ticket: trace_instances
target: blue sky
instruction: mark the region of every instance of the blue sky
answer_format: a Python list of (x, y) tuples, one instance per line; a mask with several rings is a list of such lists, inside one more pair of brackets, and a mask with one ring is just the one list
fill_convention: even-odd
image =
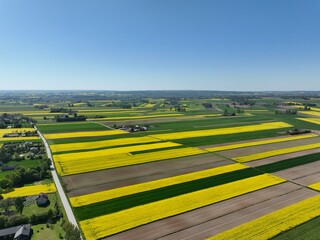
[(164, 90), (169, 89), (194, 90), (320, 90), (320, 1), (316, 0), (241, 0), (79, 0), (0, 0), (0, 90), (26, 89), (125, 90)]

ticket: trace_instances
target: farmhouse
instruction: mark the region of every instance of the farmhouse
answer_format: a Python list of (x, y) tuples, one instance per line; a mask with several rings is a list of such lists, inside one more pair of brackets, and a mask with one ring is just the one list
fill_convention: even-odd
[(40, 193), (36, 200), (37, 205), (40, 207), (44, 207), (49, 205), (50, 203), (49, 199), (47, 194), (41, 193)]
[(30, 239), (31, 231), (31, 225), (29, 224), (24, 224), (26, 225), (22, 225), (4, 229), (0, 230), (0, 239), (8, 239), (21, 240), (25, 240)]

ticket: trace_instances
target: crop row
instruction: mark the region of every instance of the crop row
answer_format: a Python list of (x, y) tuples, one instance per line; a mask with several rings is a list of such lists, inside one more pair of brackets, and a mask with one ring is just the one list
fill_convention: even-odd
[(82, 152), (68, 153), (56, 155), (54, 157), (56, 161), (64, 162), (75, 159), (79, 160), (84, 159), (92, 158), (97, 159), (101, 157), (106, 158), (107, 156), (120, 154), (137, 152), (141, 151), (159, 149), (173, 147), (177, 147), (181, 146), (181, 144), (170, 142), (162, 142), (158, 143), (155, 143), (139, 145), (121, 147), (113, 148), (98, 150), (88, 151)]
[(296, 118), (299, 120), (306, 121), (307, 122), (314, 123), (320, 125), (320, 119), (318, 118)]
[(241, 240), (254, 239), (269, 239), (275, 236), (284, 231), (310, 220), (311, 219), (320, 215), (319, 200), (320, 202), (320, 195), (301, 201), (297, 203), (281, 209), (234, 228), (217, 235), (210, 238), (210, 240), (233, 239)]
[(176, 117), (183, 116), (183, 114), (158, 114), (154, 115), (145, 115), (135, 116), (117, 117), (99, 118), (92, 118), (88, 120), (97, 120), (102, 121), (100, 120), (109, 121), (125, 120), (130, 119), (140, 119), (153, 118), (170, 117)]
[(75, 214), (77, 215), (78, 219), (83, 220), (96, 217), (103, 215), (112, 213), (130, 208), (137, 206), (146, 204), (158, 201), (201, 190), (213, 187), (251, 177), (263, 174), (251, 168), (248, 168), (209, 177), (167, 186), (150, 190), (149, 191), (141, 192), (112, 199), (77, 208), (75, 208)]
[(308, 138), (316, 137), (320, 136), (316, 134), (305, 134), (307, 135), (296, 136), (284, 137), (280, 138), (263, 140), (257, 141), (249, 142), (234, 144), (227, 145), (214, 147), (210, 148), (207, 148), (206, 151), (212, 152), (223, 151), (227, 150), (240, 148), (247, 147), (262, 145), (276, 143), (290, 141)]
[(315, 116), (319, 117), (320, 116), (320, 112), (318, 111), (302, 111), (301, 113), (313, 116)]
[(311, 144), (305, 145), (292, 147), (288, 148), (284, 148), (275, 150), (267, 151), (249, 155), (232, 158), (234, 160), (238, 162), (247, 162), (261, 159), (276, 156), (291, 153), (307, 150), (319, 148), (320, 147), (320, 143), (313, 143), (315, 144)]
[(15, 188), (14, 191), (7, 193), (2, 194), (3, 197), (6, 198), (12, 198), (17, 197), (28, 196), (37, 195), (41, 193), (51, 193), (56, 192), (56, 189), (55, 184), (51, 183), (52, 184), (40, 185), (28, 186), (19, 188)]
[(59, 174), (62, 176), (100, 170), (113, 168), (144, 163), (156, 161), (164, 160), (195, 155), (206, 153), (205, 151), (195, 148), (188, 147), (186, 148), (173, 149), (167, 150), (157, 151), (149, 153), (138, 154), (134, 155), (126, 154), (120, 154), (100, 157), (90, 156), (86, 158), (76, 159), (78, 158), (71, 158), (66, 161), (62, 161), (55, 159), (58, 155), (54, 158)]
[(120, 130), (106, 130), (102, 131), (91, 131), (77, 132), (59, 133), (46, 134), (44, 135), (46, 139), (50, 140), (57, 139), (75, 138), (84, 137), (93, 137), (106, 136), (115, 135), (124, 134), (129, 133), (121, 130)]
[(264, 123), (246, 126), (239, 126), (235, 127), (223, 128), (204, 130), (193, 131), (179, 132), (162, 134), (150, 135), (153, 137), (165, 140), (170, 140), (181, 139), (199, 137), (212, 136), (219, 135), (236, 134), (234, 133), (252, 132), (266, 130), (284, 128), (292, 127), (292, 125), (282, 122), (267, 122), (269, 123)]
[(103, 191), (71, 198), (70, 197), (70, 201), (73, 207), (79, 207), (108, 200), (125, 196), (138, 193), (169, 186), (173, 185), (205, 178), (218, 175), (225, 173), (247, 168), (247, 166), (240, 164), (232, 164), (230, 165), (224, 166), (192, 173), (185, 174), (168, 178), (143, 183), (109, 190)]
[(156, 142), (160, 142), (161, 140), (145, 136), (146, 137), (125, 138), (109, 140), (98, 141), (92, 142), (81, 142), (77, 143), (59, 144), (54, 144), (50, 146), (51, 149), (53, 153), (62, 152), (73, 151), (82, 150), (86, 150), (102, 148), (120, 146), (135, 144), (147, 143)]
[(87, 240), (98, 239), (108, 236), (145, 224), (192, 210), (205, 206), (237, 196), (260, 189), (284, 182), (286, 180), (266, 174), (210, 188), (166, 199), (148, 204), (142, 205), (111, 214), (98, 217), (79, 222), (81, 227)]

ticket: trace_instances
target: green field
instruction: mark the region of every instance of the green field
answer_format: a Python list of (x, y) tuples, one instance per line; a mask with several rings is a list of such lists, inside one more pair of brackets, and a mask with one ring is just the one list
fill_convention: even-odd
[(78, 220), (83, 220), (119, 211), (133, 207), (153, 202), (162, 200), (168, 198), (173, 197), (207, 188), (216, 186), (251, 177), (263, 174), (251, 168), (247, 169), (239, 170), (232, 172), (210, 177), (187, 182), (144, 192), (126, 196), (86, 206), (85, 207), (75, 208), (74, 211)]
[(38, 130), (42, 132), (41, 133), (45, 134), (54, 133), (61, 133), (70, 132), (85, 131), (104, 130), (110, 130), (107, 128), (100, 124), (88, 122), (85, 122), (81, 123), (64, 123), (50, 124), (46, 124), (40, 125), (42, 124), (37, 125)]

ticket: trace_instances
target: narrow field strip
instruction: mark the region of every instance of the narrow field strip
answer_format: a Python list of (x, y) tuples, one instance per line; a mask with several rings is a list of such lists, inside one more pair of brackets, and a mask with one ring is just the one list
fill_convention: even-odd
[(302, 139), (310, 138), (315, 137), (319, 137), (319, 135), (315, 134), (307, 134), (305, 135), (297, 136), (293, 136), (280, 138), (264, 140), (251, 142), (235, 144), (232, 144), (223, 146), (219, 146), (205, 149), (207, 151), (211, 152), (215, 152), (233, 149), (248, 147), (262, 145), (275, 143), (291, 141)]
[(52, 184), (40, 185), (28, 186), (19, 188), (15, 188), (14, 191), (7, 193), (2, 194), (3, 197), (6, 198), (12, 198), (17, 197), (28, 196), (37, 195), (41, 193), (52, 193), (56, 192), (56, 188), (54, 183), (50, 183)]
[(313, 184), (312, 184), (308, 186), (310, 188), (315, 190), (320, 191), (320, 182), (318, 182)]
[(255, 169), (257, 169), (260, 171), (267, 173), (272, 173), (281, 171), (295, 167), (301, 166), (307, 164), (319, 161), (320, 159), (320, 153), (314, 153), (316, 154), (311, 154), (298, 157), (280, 161), (278, 162), (268, 164), (255, 167)]
[(304, 114), (308, 115), (320, 117), (320, 112), (316, 111), (300, 111), (298, 112)]
[(60, 139), (72, 138), (87, 137), (91, 137), (108, 136), (113, 135), (128, 134), (128, 132), (120, 130), (105, 130), (103, 131), (94, 131), (78, 132), (60, 133), (48, 134), (44, 134), (44, 136), (47, 140)]
[(156, 142), (160, 142), (161, 140), (153, 138), (146, 136), (146, 137), (124, 138), (119, 139), (109, 140), (90, 142), (69, 143), (65, 144), (56, 144), (50, 145), (51, 151), (54, 153), (71, 151), (84, 150), (97, 149), (99, 148), (110, 147), (127, 145), (136, 144), (147, 143)]
[(320, 118), (295, 118), (299, 120), (308, 122), (313, 123), (320, 125)]
[(276, 129), (292, 127), (292, 125), (282, 122), (267, 122), (269, 123), (264, 123), (246, 126), (231, 127), (227, 128), (223, 128), (204, 130), (193, 131), (179, 132), (173, 133), (161, 134), (149, 135), (152, 137), (159, 138), (157, 139), (170, 140), (181, 139), (199, 137), (211, 136), (220, 135), (234, 134), (238, 133), (249, 132), (261, 131), (265, 130)]
[(320, 215), (320, 195), (299, 202), (259, 218), (252, 221), (229, 230), (208, 239), (212, 240), (235, 239), (239, 240), (258, 239), (269, 239), (277, 235), (282, 232), (294, 227)]
[(182, 183), (213, 176), (242, 169), (247, 168), (247, 166), (240, 164), (234, 164), (215, 168), (201, 171), (177, 176), (153, 181), (114, 189), (81, 196), (70, 198), (70, 201), (73, 207), (79, 207), (91, 204), (108, 200), (115, 198), (117, 198), (128, 195), (151, 190), (168, 186)]
[(37, 136), (33, 136), (35, 137), (3, 137), (5, 138), (1, 137), (0, 136), (0, 141), (18, 141), (33, 140), (38, 140), (41, 138)]
[(104, 215), (113, 213), (134, 207), (151, 203), (163, 200), (185, 194), (205, 189), (210, 188), (229, 183), (252, 177), (256, 176), (261, 175), (261, 173), (251, 168), (246, 168), (230, 172), (221, 174), (204, 178), (194, 180), (177, 184), (154, 189), (147, 191), (124, 196), (84, 206), (84, 207), (75, 208), (75, 214), (79, 220), (84, 220), (97, 217)]
[(101, 170), (132, 165), (150, 162), (164, 160), (189, 156), (207, 153), (207, 152), (196, 148), (188, 147), (185, 148), (157, 151), (149, 153), (140, 154), (134, 155), (122, 154), (110, 156), (106, 156), (98, 158), (93, 156), (85, 159), (71, 159), (67, 161), (60, 161), (54, 158), (56, 165), (58, 171), (61, 176), (76, 174)]
[(192, 210), (205, 206), (253, 191), (264, 188), (284, 182), (286, 180), (267, 174), (245, 179), (215, 187), (202, 190), (186, 194), (152, 203), (139, 206), (111, 214), (87, 220), (81, 221), (80, 225), (87, 240), (98, 239), (108, 236), (145, 224)]
[(154, 118), (167, 117), (171, 117), (184, 116), (184, 114), (157, 114), (153, 115), (149, 115), (133, 116), (121, 117), (117, 117), (99, 118), (90, 118), (87, 120), (96, 121), (115, 121), (119, 120), (136, 119), (141, 119)]
[(315, 144), (311, 144), (293, 147), (280, 149), (276, 150), (273, 150), (259, 153), (243, 156), (232, 158), (232, 160), (243, 163), (243, 162), (247, 162), (261, 159), (274, 156), (280, 155), (297, 152), (306, 150), (315, 149), (320, 147), (320, 143), (313, 143)]
[(173, 147), (178, 147), (183, 145), (177, 143), (171, 142), (162, 142), (160, 143), (154, 143), (139, 145), (121, 147), (106, 149), (91, 151), (80, 152), (70, 153), (55, 155), (54, 158), (56, 161), (63, 162), (76, 159), (77, 160), (92, 158), (98, 158), (103, 157), (105, 160), (108, 156), (113, 155), (137, 152), (142, 151), (159, 149)]

